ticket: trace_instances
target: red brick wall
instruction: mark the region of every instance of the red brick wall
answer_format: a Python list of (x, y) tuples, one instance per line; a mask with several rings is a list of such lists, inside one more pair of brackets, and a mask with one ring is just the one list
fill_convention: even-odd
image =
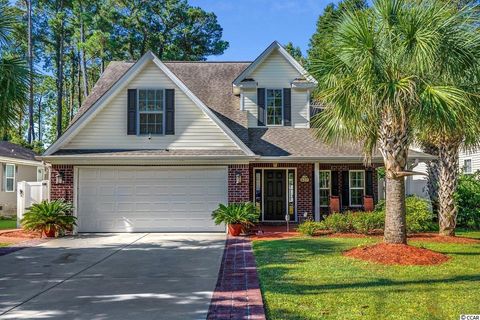
[[(74, 173), (73, 169), (73, 165), (52, 165), (51, 174), (50, 196), (51, 200), (62, 199), (73, 202), (73, 191), (74, 187), (73, 180)], [(63, 183), (57, 185), (57, 175), (62, 171), (64, 175)]]
[[(297, 204), (296, 204), (298, 220), (300, 221), (304, 220), (303, 216), (306, 211), (309, 219), (314, 219), (313, 196), (314, 163), (277, 163), (276, 168), (297, 168), (297, 175), (296, 179), (297, 185)], [(275, 168), (274, 164), (270, 163), (255, 163), (250, 165), (250, 176), (253, 177), (255, 167), (256, 168)], [(303, 175), (305, 175), (309, 178), (309, 182), (301, 182), (300, 180)], [(250, 190), (254, 189), (253, 188), (253, 178), (252, 178), (250, 182)], [(254, 201), (251, 197), (249, 201)]]
[[(250, 192), (250, 185), (249, 164), (241, 164), (239, 165), (228, 165), (228, 202), (233, 203), (246, 202), (251, 201)], [(236, 183), (236, 178), (237, 174), (241, 174), (241, 183), (239, 184)]]

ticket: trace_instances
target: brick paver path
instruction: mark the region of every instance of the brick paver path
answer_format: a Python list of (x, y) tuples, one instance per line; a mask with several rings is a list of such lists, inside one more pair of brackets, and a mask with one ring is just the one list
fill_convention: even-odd
[(259, 284), (255, 261), (250, 240), (243, 237), (232, 237), (228, 236), (222, 262), (220, 269), (215, 291), (213, 295), (207, 319), (211, 320), (216, 319), (243, 319), (258, 320), (265, 319), (264, 307)]

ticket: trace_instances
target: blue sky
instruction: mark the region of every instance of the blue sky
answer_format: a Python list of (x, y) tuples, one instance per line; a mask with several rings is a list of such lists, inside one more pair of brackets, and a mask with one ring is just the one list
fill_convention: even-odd
[(318, 16), (322, 13), (325, 6), (332, 2), (339, 2), (332, 0), (189, 0), (190, 4), (215, 13), (220, 24), (223, 28), (223, 39), (229, 41), (230, 46), (223, 55), (208, 57), (209, 61), (222, 60), (249, 61), (254, 59), (272, 42), (276, 40), (283, 44), (292, 41), (296, 46), (300, 46), (305, 55), (310, 37), (314, 33)]

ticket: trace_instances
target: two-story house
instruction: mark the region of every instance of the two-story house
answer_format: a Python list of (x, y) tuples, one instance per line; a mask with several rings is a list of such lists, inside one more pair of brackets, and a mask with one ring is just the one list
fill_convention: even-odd
[[(163, 62), (149, 51), (137, 62), (111, 62), (65, 133), (45, 153), (42, 158), (52, 164), (51, 197), (67, 199), (74, 202), (79, 232), (180, 231), (221, 231), (225, 227), (213, 225), (210, 213), (221, 203), (253, 201), (261, 212), (261, 221), (284, 221), (287, 213), (292, 221), (300, 221), (308, 217), (319, 221), (322, 214), (349, 208), (371, 209), (378, 196), (376, 169), (383, 163), (380, 154), (374, 155), (371, 166), (364, 167), (362, 147), (354, 144), (328, 145), (316, 139), (310, 125), (310, 94), (317, 82), (286, 51), (278, 42), (273, 42), (254, 62)], [(423, 153), (411, 151), (410, 158), (421, 160), (429, 157)]]

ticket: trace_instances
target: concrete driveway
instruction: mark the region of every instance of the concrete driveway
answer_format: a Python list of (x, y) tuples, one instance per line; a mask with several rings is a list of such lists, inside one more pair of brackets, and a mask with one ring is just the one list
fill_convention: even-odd
[(215, 287), (224, 248), (225, 236), (221, 234), (146, 234), (93, 234), (52, 240), (36, 247), (23, 250), (0, 257), (0, 319), (205, 319), (207, 314), (211, 297)]

